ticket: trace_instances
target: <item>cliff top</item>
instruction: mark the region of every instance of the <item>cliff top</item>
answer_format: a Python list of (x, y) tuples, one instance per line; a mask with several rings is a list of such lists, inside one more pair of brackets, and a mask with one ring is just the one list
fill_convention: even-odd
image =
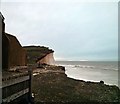
[(118, 104), (118, 103), (120, 99), (118, 95), (120, 93), (120, 89), (117, 86), (107, 85), (103, 83), (97, 82), (93, 82), (80, 80), (76, 80), (71, 78), (68, 78), (64, 71), (64, 67), (54, 66), (48, 66), (43, 69), (37, 68), (33, 71), (32, 88), (32, 92), (34, 93), (35, 97), (35, 104), (39, 104), (36, 102), (42, 103), (46, 103), (67, 104), (88, 104)]
[(50, 53), (55, 52), (51, 49), (48, 48), (50, 47), (40, 46), (36, 46), (32, 45), (30, 46), (26, 46), (22, 47), (30, 51), (39, 51), (47, 53)]
[(50, 47), (38, 46), (25, 46), (23, 47), (27, 52), (28, 65), (29, 64), (35, 64), (36, 62), (37, 61), (41, 59), (47, 55), (47, 54), (55, 52), (51, 49), (48, 48)]

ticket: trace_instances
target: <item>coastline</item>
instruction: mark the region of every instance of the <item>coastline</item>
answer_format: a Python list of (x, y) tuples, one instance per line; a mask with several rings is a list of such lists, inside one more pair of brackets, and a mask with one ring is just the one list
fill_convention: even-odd
[(88, 102), (102, 103), (100, 104), (107, 103), (118, 103), (120, 100), (119, 96), (117, 95), (120, 93), (120, 89), (117, 86), (113, 85), (107, 85), (103, 83), (97, 82), (93, 82), (81, 80), (71, 79), (73, 78), (68, 78), (66, 74), (65, 73), (65, 68), (61, 66), (58, 66), (48, 65), (42, 68), (37, 68), (33, 70), (33, 74), (37, 73), (37, 74), (33, 76), (32, 83), (32, 92), (34, 93), (35, 99), (35, 104), (42, 103), (52, 102), (65, 103), (77, 102), (82, 103), (80, 102), (85, 102), (90, 103)]
[[(87, 82), (100, 83), (100, 80), (96, 80), (92, 80), (81, 78), (75, 78), (71, 76), (69, 76), (66, 74), (68, 78), (70, 78), (76, 80), (80, 80), (81, 81), (82, 80), (86, 82)], [(118, 85), (119, 84), (112, 84), (103, 82), (105, 83), (104, 84), (112, 86), (116, 86), (120, 88)], [(103, 81), (105, 80), (101, 80), (102, 81)]]
[(64, 66), (66, 70), (65, 73), (66, 74), (68, 75), (66, 76), (74, 79), (88, 81), (95, 82), (104, 81), (105, 84), (110, 85), (115, 85), (119, 87), (120, 88), (118, 85), (118, 65), (117, 61), (104, 61), (106, 62), (102, 61), (89, 61), (85, 62), (81, 61), (60, 61), (56, 63), (59, 65), (60, 65)]

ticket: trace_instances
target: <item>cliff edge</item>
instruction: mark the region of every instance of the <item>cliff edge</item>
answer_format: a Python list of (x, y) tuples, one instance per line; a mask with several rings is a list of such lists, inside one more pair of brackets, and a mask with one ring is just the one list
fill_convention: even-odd
[(43, 69), (39, 68), (34, 69), (33, 72), (32, 87), (32, 91), (34, 94), (35, 100), (35, 104), (56, 104), (94, 104), (119, 104), (120, 99), (119, 94), (120, 94), (120, 90), (117, 86), (107, 85), (103, 83), (97, 82), (87, 82), (82, 80), (78, 80), (72, 79), (67, 77), (65, 73), (65, 68), (61, 66), (52, 66), (46, 65)]
[(55, 61), (53, 55), (54, 51), (53, 50), (48, 48), (49, 47), (39, 46), (25, 46), (23, 47), (27, 52), (27, 63), (30, 64), (36, 64), (36, 63), (40, 64), (38, 63), (43, 64), (47, 64), (51, 65), (55, 63)]

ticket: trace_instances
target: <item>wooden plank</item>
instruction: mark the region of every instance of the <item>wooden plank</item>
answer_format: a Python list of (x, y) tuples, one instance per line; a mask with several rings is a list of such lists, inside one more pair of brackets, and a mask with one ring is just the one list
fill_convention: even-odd
[(24, 76), (22, 77), (18, 77), (18, 78), (5, 81), (2, 82), (2, 87), (5, 87), (16, 84), (24, 81), (29, 80), (29, 76)]
[(25, 94), (29, 92), (29, 88), (28, 88), (26, 89), (25, 89), (10, 96), (1, 100), (3, 101), (1, 102), (6, 103), (7, 102), (8, 103), (12, 101)]

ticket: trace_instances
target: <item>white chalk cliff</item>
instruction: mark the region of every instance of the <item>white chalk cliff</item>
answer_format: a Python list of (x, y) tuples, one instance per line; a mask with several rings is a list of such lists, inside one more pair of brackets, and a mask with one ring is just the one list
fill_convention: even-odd
[(44, 64), (43, 63), (50, 65), (54, 65), (55, 63), (55, 62), (54, 58), (53, 53), (50, 53), (48, 54), (37, 62), (38, 63)]

